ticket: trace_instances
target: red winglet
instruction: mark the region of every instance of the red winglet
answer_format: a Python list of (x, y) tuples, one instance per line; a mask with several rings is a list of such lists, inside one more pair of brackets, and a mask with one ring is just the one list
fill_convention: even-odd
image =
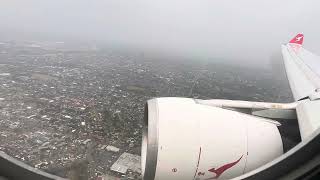
[(303, 43), (304, 35), (302, 34), (297, 34), (289, 43), (297, 44), (302, 45)]

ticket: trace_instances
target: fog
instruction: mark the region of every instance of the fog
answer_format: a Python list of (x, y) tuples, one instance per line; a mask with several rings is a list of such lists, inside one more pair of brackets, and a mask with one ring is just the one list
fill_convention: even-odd
[(284, 0), (280, 1), (276, 0), (265, 1), (261, 0), (202, 0), (198, 1), (180, 0), (137, 0), (133, 1), (123, 0), (53, 0), (30, 0), (26, 1), (10, 0), (11, 1), (1, 0), (0, 23), (0, 39), (10, 39), (17, 40), (21, 39), (36, 40), (40, 38), (55, 40), (79, 40), (83, 41), (105, 43), (110, 45), (117, 44), (125, 47), (164, 52), (171, 54), (178, 54), (193, 57), (201, 57), (205, 59), (225, 59), (234, 63), (242, 63), (264, 66), (269, 64), (269, 58), (280, 51), (280, 45), (288, 41), (296, 34), (301, 32), (305, 34), (305, 48), (320, 55), (320, 48), (317, 42), (320, 41), (320, 26), (319, 22), (320, 16), (320, 2), (316, 0)]

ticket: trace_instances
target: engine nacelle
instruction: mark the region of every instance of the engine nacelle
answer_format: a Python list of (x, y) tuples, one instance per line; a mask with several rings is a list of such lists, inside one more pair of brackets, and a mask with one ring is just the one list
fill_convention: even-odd
[(157, 179), (161, 180), (216, 179), (229, 179), (241, 175), (254, 169), (270, 161), (283, 154), (283, 149), (282, 140), (276, 124), (265, 119), (234, 111), (196, 103), (193, 99), (183, 98), (158, 98), (147, 101), (145, 112), (141, 159), (142, 165), (142, 174), (145, 179), (149, 180)]

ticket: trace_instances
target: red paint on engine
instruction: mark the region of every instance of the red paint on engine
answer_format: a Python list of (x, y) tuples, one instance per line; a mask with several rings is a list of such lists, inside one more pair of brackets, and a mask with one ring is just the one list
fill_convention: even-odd
[(216, 175), (213, 177), (206, 180), (213, 179), (217, 179), (227, 170), (234, 166), (242, 159), (243, 155), (239, 158), (239, 159), (235, 161), (224, 165), (219, 167), (220, 168), (215, 169), (217, 168), (212, 168), (207, 171), (214, 173)]

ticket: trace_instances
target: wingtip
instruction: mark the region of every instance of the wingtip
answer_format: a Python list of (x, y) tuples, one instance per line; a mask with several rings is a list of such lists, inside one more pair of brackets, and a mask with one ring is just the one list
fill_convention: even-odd
[(303, 44), (304, 36), (302, 33), (298, 33), (300, 34), (297, 34), (294, 38), (289, 41), (289, 43), (293, 44), (297, 44), (302, 45)]

